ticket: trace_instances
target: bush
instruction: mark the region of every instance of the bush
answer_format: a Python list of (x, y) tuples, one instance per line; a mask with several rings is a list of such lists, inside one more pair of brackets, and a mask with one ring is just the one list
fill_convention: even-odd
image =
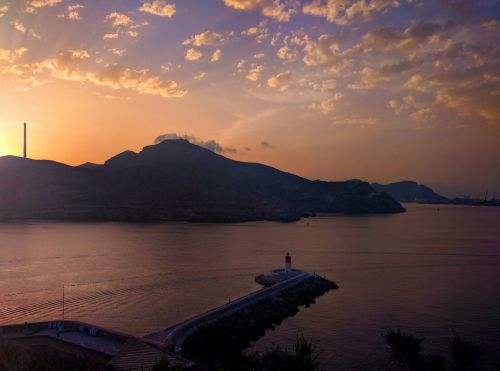
[[(438, 355), (421, 355), (422, 345), (425, 339), (416, 337), (397, 330), (390, 329), (382, 335), (391, 349), (391, 355), (394, 362), (399, 369), (407, 371), (442, 371), (447, 369), (444, 356)], [(450, 346), (451, 354), (454, 362), (451, 366), (452, 370), (462, 371), (478, 369), (481, 356), (484, 350), (483, 346), (463, 340), (456, 332), (453, 332), (454, 336)]]

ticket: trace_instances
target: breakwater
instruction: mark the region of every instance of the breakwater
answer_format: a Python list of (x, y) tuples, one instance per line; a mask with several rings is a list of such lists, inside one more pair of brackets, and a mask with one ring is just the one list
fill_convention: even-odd
[(232, 357), (240, 353), (252, 343), (264, 335), (266, 330), (272, 329), (285, 319), (296, 314), (301, 306), (308, 306), (314, 302), (316, 298), (324, 294), (330, 290), (339, 288), (335, 283), (316, 275), (310, 275), (291, 286), (275, 291), (273, 295), (269, 295), (233, 311), (228, 314), (199, 327), (183, 341), (182, 353), (184, 357), (209, 365), (214, 365), (224, 361), (228, 356)]
[(43, 342), (56, 342), (71, 345), (74, 352), (84, 354), (91, 352), (96, 355), (111, 358), (111, 364), (118, 370), (125, 370), (130, 362), (137, 362), (146, 370), (151, 369), (145, 364), (154, 365), (162, 355), (166, 357), (181, 368), (191, 367), (193, 361), (211, 368), (227, 362), (229, 358), (239, 357), (244, 349), (286, 318), (295, 315), (301, 306), (309, 306), (318, 297), (330, 290), (339, 288), (336, 284), (315, 274), (294, 270), (290, 276), (283, 276), (281, 281), (249, 294), (222, 306), (196, 316), (164, 330), (144, 337), (138, 337), (75, 321), (65, 321), (30, 323), (19, 325), (0, 326), (0, 338), (23, 341), (37, 339)]

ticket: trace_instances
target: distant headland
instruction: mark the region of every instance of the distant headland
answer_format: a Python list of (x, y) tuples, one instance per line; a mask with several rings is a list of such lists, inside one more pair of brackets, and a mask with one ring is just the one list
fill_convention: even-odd
[(181, 139), (176, 139), (145, 147), (138, 153), (127, 151), (113, 157), (101, 165), (89, 163), (75, 167), (51, 161), (34, 160), (10, 156), (0, 158), (0, 220), (25, 219), (81, 220), (141, 221), (182, 221), (233, 222), (266, 220), (291, 221), (320, 213), (396, 213), (406, 211), (399, 203), (387, 194), (373, 189), (369, 183), (357, 180), (337, 182), (313, 181), (261, 164), (235, 161)]
[(462, 197), (448, 198), (437, 193), (431, 188), (413, 181), (405, 180), (384, 185), (377, 183), (372, 183), (371, 186), (376, 190), (380, 192), (384, 192), (388, 194), (396, 200), (400, 202), (412, 203), (439, 204), (465, 205), (486, 206), (500, 206), (500, 199), (496, 199), (495, 197), (488, 198), (487, 192), (484, 199), (474, 198), (467, 195)]

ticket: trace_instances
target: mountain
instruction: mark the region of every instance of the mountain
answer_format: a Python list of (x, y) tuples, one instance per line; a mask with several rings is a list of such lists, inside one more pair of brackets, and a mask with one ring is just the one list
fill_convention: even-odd
[(374, 189), (380, 192), (384, 192), (388, 194), (398, 201), (401, 202), (412, 202), (445, 203), (449, 202), (449, 199), (436, 193), (429, 187), (417, 183), (413, 181), (402, 181), (400, 182), (392, 183), (385, 185), (374, 183), (371, 184)]
[(101, 166), (102, 166), (102, 165), (89, 162), (85, 162), (87, 163), (82, 164), (76, 167), (81, 168), (88, 168), (86, 169), (93, 168), (97, 168)]
[(184, 140), (167, 140), (156, 145), (148, 146), (138, 153), (127, 151), (117, 155), (100, 165), (74, 167), (50, 161), (38, 161), (9, 156), (0, 158), (0, 219), (112, 220), (172, 220), (195, 221), (295, 220), (313, 212), (367, 213), (391, 213), (404, 211), (400, 204), (387, 195), (376, 191), (366, 182), (358, 181), (336, 182), (313, 181), (260, 164), (234, 161)]

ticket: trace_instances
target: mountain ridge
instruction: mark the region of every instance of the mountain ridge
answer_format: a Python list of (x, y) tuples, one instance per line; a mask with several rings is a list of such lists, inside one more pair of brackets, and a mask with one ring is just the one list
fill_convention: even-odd
[(0, 158), (0, 219), (115, 220), (160, 220), (205, 221), (294, 220), (318, 212), (365, 213), (391, 213), (404, 211), (401, 205), (386, 194), (375, 191), (368, 183), (360, 181), (335, 182), (313, 181), (263, 164), (235, 161), (181, 139), (176, 139), (145, 147), (139, 152), (126, 151), (110, 158), (102, 165), (91, 164), (75, 167), (51, 161), (42, 161), (17, 158)]
[(372, 187), (378, 191), (387, 193), (388, 194), (399, 202), (414, 202), (437, 203), (446, 203), (450, 201), (448, 198), (437, 193), (431, 188), (425, 185), (417, 183), (418, 182), (407, 180), (386, 184), (372, 183)]

